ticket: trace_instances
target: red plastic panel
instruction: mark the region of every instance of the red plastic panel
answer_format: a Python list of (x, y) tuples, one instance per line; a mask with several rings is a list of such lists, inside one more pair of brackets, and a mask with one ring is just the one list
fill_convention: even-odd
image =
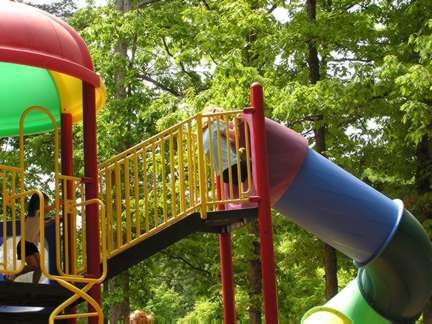
[[(292, 130), (276, 122), (266, 118), (264, 126), (267, 138), (268, 160), (270, 192), (270, 197), (272, 206), (278, 201), (297, 175), (302, 165), (308, 150), (308, 145), (307, 141), (304, 137)], [(252, 116), (249, 114), (243, 114), (243, 118), (248, 122), (250, 130), (252, 125)], [(251, 140), (253, 141), (253, 134), (251, 134)], [(252, 149), (252, 155), (256, 154)], [(252, 160), (256, 159), (261, 157), (254, 157)]]
[(74, 29), (61, 20), (41, 10), (20, 3), (5, 1), (0, 1), (0, 61), (34, 66), (53, 70), (74, 76), (83, 80), (97, 87), (100, 81), (98, 75), (93, 71), (93, 67), (90, 55), (84, 42)]

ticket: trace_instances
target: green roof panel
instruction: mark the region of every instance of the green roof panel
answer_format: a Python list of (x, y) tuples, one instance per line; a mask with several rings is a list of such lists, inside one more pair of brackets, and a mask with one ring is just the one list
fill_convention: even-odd
[[(48, 109), (55, 119), (58, 126), (60, 118), (60, 102), (55, 84), (50, 74), (47, 70), (30, 66), (0, 62), (0, 137), (11, 136), (17, 136), (19, 133), (19, 121), (22, 114), (26, 109), (32, 106), (39, 106)], [(29, 134), (40, 133), (52, 130), (52, 124), (48, 116), (39, 112), (32, 112), (26, 117), (25, 124), (25, 134)]]

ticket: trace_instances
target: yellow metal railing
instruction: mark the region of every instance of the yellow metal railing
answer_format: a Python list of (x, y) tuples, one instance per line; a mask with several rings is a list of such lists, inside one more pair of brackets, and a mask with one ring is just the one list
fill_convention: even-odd
[[(9, 275), (21, 271), (24, 265), (17, 265), (17, 253), (16, 249), (17, 245), (17, 221), (21, 222), (19, 227), (23, 228), (24, 222), (24, 200), (20, 200), (16, 203), (13, 198), (17, 191), (21, 182), (23, 175), (22, 169), (3, 165), (0, 165), (0, 186), (2, 194), (0, 197), (2, 212), (2, 229), (3, 245), (2, 250), (3, 254), (0, 260), (0, 267), (2, 272)], [(11, 220), (12, 244), (12, 250), (9, 255), (10, 250), (7, 238), (7, 232), (8, 220)], [(21, 257), (23, 254), (21, 250), (21, 252)]]
[[(95, 285), (101, 283), (106, 276), (107, 268), (105, 206), (99, 199), (85, 200), (84, 191), (84, 185), (81, 179), (76, 177), (61, 175), (59, 171), (59, 151), (58, 128), (54, 118), (46, 109), (39, 107), (30, 107), (21, 115), (19, 136), (20, 152), (20, 168), (3, 167), (5, 171), (14, 172), (19, 175), (19, 193), (12, 195), (15, 190), (14, 182), (10, 181), (11, 194), (6, 190), (2, 190), (2, 198), (12, 210), (12, 226), (14, 226), (15, 208), (19, 200), (19, 206), (21, 226), (21, 239), (25, 241), (24, 210), (24, 199), (35, 192), (39, 195), (40, 203), (40, 246), (41, 270), (43, 275), (73, 292), (72, 296), (56, 308), (50, 316), (49, 323), (54, 323), (55, 320), (74, 318), (93, 317), (98, 316), (99, 323), (103, 324), (103, 315), (101, 307), (87, 292)], [(50, 273), (45, 264), (45, 239), (44, 198), (42, 193), (36, 190), (24, 192), (25, 161), (24, 148), (24, 124), (26, 116), (34, 111), (39, 112), (48, 116), (52, 123), (54, 131), (54, 185), (55, 227), (56, 273)], [(85, 228), (86, 222), (85, 207), (91, 204), (96, 204), (100, 206), (101, 232), (93, 234), (101, 236), (101, 251), (102, 273), (97, 277), (86, 278), (87, 264)], [(81, 298), (94, 308), (93, 312), (77, 314), (61, 314), (65, 309)], [(13, 270), (1, 272), (14, 274), (19, 273), (24, 265), (23, 261), (18, 269), (14, 264)], [(22, 260), (24, 260), (24, 243), (21, 247)], [(59, 200), (62, 189), (64, 200)], [(3, 212), (3, 226), (5, 225), (5, 212)], [(12, 231), (12, 237), (16, 238), (16, 232)], [(3, 227), (3, 236), (7, 237), (5, 231)], [(78, 289), (77, 284), (84, 285)]]
[[(102, 283), (105, 279), (107, 272), (107, 260), (106, 227), (105, 208), (103, 203), (98, 199), (92, 199), (81, 203), (71, 204), (70, 208), (79, 208), (84, 210), (86, 206), (93, 204), (99, 205), (100, 209), (99, 214), (101, 222), (100, 233), (94, 233), (101, 236), (101, 253), (102, 271), (98, 278), (90, 277), (86, 277), (85, 274), (70, 274), (52, 275), (44, 266), (41, 271), (51, 280), (55, 281), (75, 294), (58, 306), (51, 314), (49, 320), (49, 324), (54, 323), (55, 320), (64, 320), (62, 319), (97, 317), (100, 324), (102, 324), (104, 318), (101, 306), (89, 295), (87, 293), (94, 285)], [(59, 314), (68, 307), (74, 304), (80, 297), (94, 308), (94, 312), (74, 314)], [(41, 222), (41, 259), (44, 259), (44, 247), (42, 239), (44, 235), (43, 227)], [(84, 286), (79, 288), (72, 283), (84, 284)]]
[[(20, 237), (25, 237), (25, 228), (24, 224), (25, 218), (25, 209), (24, 202), (26, 197), (29, 197), (33, 194), (38, 192), (34, 190), (17, 194), (10, 192), (9, 194), (2, 190), (3, 210), (2, 218), (3, 224), (3, 238), (7, 238), (7, 229), (8, 219), (10, 221), (12, 232), (10, 236), (12, 240), (11, 246), (8, 245), (8, 240), (4, 239), (3, 244), (1, 264), (1, 273), (9, 275), (14, 275), (22, 271), (25, 265), (24, 261), (18, 263), (17, 256), (19, 252), (21, 261), (25, 259), (24, 244), (21, 244), (21, 250), (17, 251), (18, 238), (16, 225), (19, 220), (21, 231)], [(43, 217), (43, 213), (42, 211), (41, 217)]]
[[(215, 210), (221, 204), (246, 202), (251, 192), (252, 185), (249, 134), (247, 123), (243, 123), (240, 116), (241, 110), (208, 115), (199, 114), (163, 131), (156, 135), (100, 164), (98, 168), (99, 176), (100, 198), (106, 205), (108, 252), (108, 258), (116, 255), (175, 222), (195, 212), (199, 212), (202, 218), (206, 218), (207, 212)], [(219, 189), (221, 199), (217, 196), (216, 178), (222, 175), (224, 162), (232, 166), (226, 170), (227, 180)], [(241, 178), (247, 178), (242, 183)]]
[[(55, 198), (54, 200), (56, 215), (60, 215), (60, 189), (58, 184), (59, 182), (58, 177), (60, 173), (59, 170), (59, 149), (58, 128), (57, 124), (54, 118), (51, 113), (47, 109), (37, 106), (32, 106), (25, 110), (22, 114), (20, 118), (19, 125), (19, 144), (20, 150), (19, 154), (20, 168), (23, 172), (23, 176), (20, 185), (20, 192), (24, 191), (24, 184), (25, 162), (24, 132), (24, 128), (25, 120), (28, 115), (33, 112), (38, 112), (43, 114), (50, 119), (53, 127), (54, 143), (54, 154), (53, 159), (55, 190), (54, 188)], [(57, 219), (56, 222), (58, 226), (58, 224)]]
[(62, 231), (60, 231), (60, 227), (56, 227), (56, 264), (58, 273), (64, 275), (73, 275), (86, 272), (87, 266), (87, 257), (86, 252), (87, 248), (86, 233), (86, 211), (84, 202), (85, 200), (85, 191), (84, 184), (81, 178), (71, 176), (59, 175), (59, 181), (63, 190), (63, 197), (69, 197), (63, 200), (63, 204)]

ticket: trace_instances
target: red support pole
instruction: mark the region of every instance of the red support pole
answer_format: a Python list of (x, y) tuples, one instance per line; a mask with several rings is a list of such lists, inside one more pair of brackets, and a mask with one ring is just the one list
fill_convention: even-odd
[[(72, 119), (72, 115), (63, 113), (61, 115), (61, 156), (62, 174), (72, 176), (73, 174), (73, 140)], [(66, 271), (70, 271), (74, 259), (72, 256), (75, 251), (72, 251), (72, 244), (68, 243), (68, 252), (70, 269), (66, 269), (66, 263), (65, 266)], [(66, 186), (66, 196), (63, 197), (63, 202), (72, 197), (72, 184), (69, 182), (67, 182)], [(72, 234), (73, 230), (71, 227), (71, 221), (68, 222), (69, 226), (68, 228), (64, 228), (64, 220), (63, 225), (64, 231), (67, 231), (69, 239), (72, 238)], [(66, 309), (66, 314), (76, 314), (76, 306), (71, 306)], [(77, 319), (68, 319), (67, 322), (69, 324), (75, 324)], [(70, 214), (66, 214), (63, 208), (63, 218), (70, 217), (72, 216)]]
[(278, 323), (278, 316), (277, 295), (275, 275), (275, 266), (273, 246), (270, 198), (268, 166), (268, 155), (264, 119), (264, 106), (263, 87), (258, 83), (253, 83), (250, 89), (250, 96), (252, 109), (252, 123), (254, 159), (253, 164), (256, 189), (256, 193), (259, 198), (258, 211), (259, 230), (260, 240), (260, 251), (262, 263), (262, 281), (263, 289), (265, 322), (268, 324), (274, 324)]
[[(98, 198), (97, 163), (97, 149), (96, 126), (95, 87), (83, 81), (83, 122), (84, 144), (84, 169), (85, 177), (89, 179), (85, 186), (85, 196), (86, 200)], [(99, 236), (100, 230), (98, 210), (98, 206), (94, 204), (86, 206), (86, 217), (87, 263), (87, 272), (90, 277), (100, 277), (100, 240)], [(90, 295), (101, 305), (101, 289), (99, 284), (93, 287), (90, 291)], [(89, 317), (89, 324), (98, 324), (98, 317)], [(89, 304), (89, 312), (94, 311)]]
[[(231, 233), (222, 233), (219, 235), (220, 249), (220, 258), (221, 274), (223, 295), (224, 309), (224, 324), (236, 324), (235, 296), (234, 291), (234, 279), (232, 257), (232, 250)], [(219, 175), (216, 179), (217, 199), (220, 200), (221, 198), (221, 183)], [(218, 210), (224, 210), (225, 208), (223, 204), (218, 204)]]

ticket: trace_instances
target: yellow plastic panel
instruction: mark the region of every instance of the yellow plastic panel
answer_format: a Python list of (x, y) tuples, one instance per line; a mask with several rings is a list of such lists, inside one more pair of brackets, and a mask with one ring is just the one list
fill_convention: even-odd
[[(74, 77), (61, 73), (53, 71), (49, 71), (55, 83), (57, 90), (61, 103), (61, 113), (68, 113), (72, 114), (73, 123), (78, 123), (82, 121), (82, 81)], [(105, 103), (106, 99), (106, 90), (104, 85), (102, 81), (100, 87), (96, 88), (96, 110), (98, 111), (102, 109)]]

